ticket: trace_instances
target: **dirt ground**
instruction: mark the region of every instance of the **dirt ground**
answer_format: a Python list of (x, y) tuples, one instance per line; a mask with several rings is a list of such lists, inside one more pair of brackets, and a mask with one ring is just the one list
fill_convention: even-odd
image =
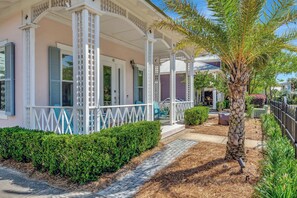
[(83, 191), (96, 192), (106, 187), (114, 181), (121, 177), (123, 175), (125, 175), (132, 170), (142, 162), (146, 159), (154, 154), (164, 148), (164, 143), (160, 143), (156, 148), (150, 150), (143, 153), (139, 156), (134, 158), (126, 165), (115, 173), (108, 173), (104, 174), (97, 180), (84, 185), (79, 185), (70, 181), (70, 180), (64, 177), (57, 175), (50, 175), (50, 173), (37, 171), (33, 166), (32, 163), (23, 163), (17, 162), (13, 160), (0, 160), (0, 165), (11, 168), (15, 169), (26, 174), (29, 178), (46, 181), (51, 185), (59, 188), (71, 191)]
[[(228, 136), (227, 135), (229, 126), (219, 125), (218, 122), (218, 116), (211, 115), (213, 116), (210, 116), (208, 121), (201, 125), (195, 126), (187, 126), (188, 129), (195, 129), (190, 132), (212, 135)], [(246, 135), (246, 139), (257, 140), (262, 140), (261, 123), (259, 119), (246, 119), (245, 124)]]
[(219, 197), (230, 198), (240, 197), (241, 198), (253, 196), (254, 190), (253, 186), (256, 184), (259, 179), (260, 173), (259, 166), (262, 155), (260, 150), (252, 149), (247, 149), (247, 158), (246, 167), (243, 174), (239, 173), (240, 168), (236, 161), (228, 161), (224, 160), (225, 150), (226, 149), (225, 145), (204, 142), (198, 144), (192, 148), (185, 154), (179, 158), (167, 168), (164, 169), (154, 176), (150, 181), (146, 183), (138, 193), (136, 197), (139, 198), (187, 198), (193, 197), (202, 198), (211, 197), (215, 198)]

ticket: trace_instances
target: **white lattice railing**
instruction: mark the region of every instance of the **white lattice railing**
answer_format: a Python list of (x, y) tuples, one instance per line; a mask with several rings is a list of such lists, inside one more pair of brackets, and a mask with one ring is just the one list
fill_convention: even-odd
[(108, 106), (103, 106), (98, 109), (97, 118), (99, 119), (100, 129), (103, 129), (118, 126), (129, 123), (133, 123), (146, 120), (147, 104), (136, 104), (132, 105), (128, 105)]
[(71, 6), (71, 0), (44, 0), (38, 3), (33, 5), (32, 8), (32, 23), (36, 19), (44, 12), (50, 9), (50, 8), (65, 7)]
[(48, 106), (35, 106), (37, 107), (32, 107), (33, 125), (35, 130), (51, 131), (60, 134), (73, 134), (73, 122), (74, 112), (72, 107), (68, 107)]
[(184, 120), (184, 114), (186, 110), (191, 108), (191, 102), (189, 101), (183, 101), (181, 102), (176, 102), (174, 103), (175, 107), (176, 115), (176, 121), (180, 121)]

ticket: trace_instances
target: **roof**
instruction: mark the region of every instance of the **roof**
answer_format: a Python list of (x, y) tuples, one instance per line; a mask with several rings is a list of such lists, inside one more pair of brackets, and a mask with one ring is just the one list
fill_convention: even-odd
[(169, 17), (166, 13), (157, 6), (152, 2), (150, 1), (152, 0), (144, 0), (159, 12), (166, 17)]

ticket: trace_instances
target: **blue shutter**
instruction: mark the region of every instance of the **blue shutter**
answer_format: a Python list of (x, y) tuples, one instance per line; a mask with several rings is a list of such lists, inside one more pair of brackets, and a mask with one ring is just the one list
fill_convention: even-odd
[(5, 46), (5, 114), (9, 116), (14, 116), (15, 114), (15, 47), (14, 43), (7, 43)]
[(48, 52), (49, 64), (49, 98), (50, 96), (49, 100), (50, 106), (61, 106), (61, 67), (60, 69), (61, 62), (60, 49), (55, 47), (51, 47), (50, 45)]
[(139, 95), (138, 91), (139, 93), (138, 86), (138, 68), (139, 67), (135, 66), (133, 68), (133, 77), (134, 81), (133, 79), (134, 83), (133, 81), (134, 96), (134, 103), (136, 103), (139, 99)]

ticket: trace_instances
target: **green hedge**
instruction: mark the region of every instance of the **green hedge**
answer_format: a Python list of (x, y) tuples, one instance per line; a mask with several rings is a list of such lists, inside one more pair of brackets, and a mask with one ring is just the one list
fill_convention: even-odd
[(208, 118), (209, 109), (208, 107), (198, 106), (196, 107), (192, 107), (194, 108), (188, 109), (186, 110), (184, 116), (185, 124), (188, 125), (196, 125), (201, 124), (207, 120)]
[(257, 195), (260, 197), (297, 197), (297, 160), (294, 158), (295, 156), (293, 147), (290, 142), (286, 137), (282, 137), (281, 130), (279, 126), (272, 115), (267, 114), (262, 116), (262, 127), (264, 132), (267, 137), (267, 145), (265, 155), (263, 162), (262, 173), (262, 177), (258, 184), (256, 188)]
[(99, 133), (95, 133), (90, 135), (59, 135), (52, 133), (47, 133), (39, 131), (33, 131), (20, 128), (6, 128), (0, 129), (0, 156), (4, 159), (13, 159), (20, 162), (32, 162), (35, 168), (42, 171), (47, 171), (51, 174), (57, 174), (68, 177), (74, 182), (83, 183), (90, 181), (95, 180), (103, 173), (116, 171), (128, 162), (132, 158), (139, 155), (143, 152), (156, 146), (160, 139), (161, 130), (159, 122), (137, 122), (139, 123), (130, 124), (103, 130)]

